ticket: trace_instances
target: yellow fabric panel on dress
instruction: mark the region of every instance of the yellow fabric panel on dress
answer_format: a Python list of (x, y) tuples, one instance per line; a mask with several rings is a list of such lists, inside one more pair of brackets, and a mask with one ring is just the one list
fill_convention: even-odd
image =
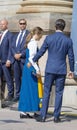
[(41, 77), (39, 77), (38, 80), (38, 92), (39, 98), (42, 98), (43, 96), (43, 86)]
[(39, 102), (39, 108), (42, 108), (42, 104), (43, 92), (43, 86), (41, 77), (39, 77), (38, 80), (38, 90)]

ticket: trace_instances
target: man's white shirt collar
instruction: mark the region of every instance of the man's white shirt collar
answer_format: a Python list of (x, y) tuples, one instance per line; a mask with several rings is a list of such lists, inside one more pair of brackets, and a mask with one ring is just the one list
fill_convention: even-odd
[(0, 42), (0, 46), (5, 35), (8, 31), (8, 29), (6, 29), (6, 30), (2, 32), (2, 36)]
[(26, 30), (20, 30), (20, 31), (17, 38), (16, 42), (16, 46), (17, 48), (18, 41), (21, 34), (23, 31), (23, 33), (22, 37), (21, 42), (26, 32)]

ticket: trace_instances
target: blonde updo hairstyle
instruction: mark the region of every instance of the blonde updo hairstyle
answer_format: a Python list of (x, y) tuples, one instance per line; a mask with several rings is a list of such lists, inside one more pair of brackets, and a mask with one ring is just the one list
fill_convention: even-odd
[(26, 48), (28, 44), (32, 38), (35, 34), (39, 35), (42, 34), (43, 30), (41, 27), (36, 27), (27, 35), (26, 40), (26, 42), (24, 47)]

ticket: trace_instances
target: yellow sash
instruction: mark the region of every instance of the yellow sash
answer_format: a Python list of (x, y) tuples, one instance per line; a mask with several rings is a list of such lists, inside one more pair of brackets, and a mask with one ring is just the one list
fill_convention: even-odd
[(42, 107), (42, 103), (43, 93), (43, 86), (41, 76), (38, 78), (38, 95), (40, 100), (39, 107), (41, 108)]

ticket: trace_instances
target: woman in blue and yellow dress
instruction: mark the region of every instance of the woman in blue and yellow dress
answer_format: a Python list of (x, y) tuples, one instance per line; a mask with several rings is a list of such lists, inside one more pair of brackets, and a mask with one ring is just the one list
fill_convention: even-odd
[[(25, 43), (26, 51), (26, 57), (25, 64), (23, 69), (22, 78), (21, 88), (19, 102), (18, 110), (21, 111), (20, 114), (20, 118), (29, 118), (33, 117), (28, 113), (30, 112), (34, 112), (34, 113), (40, 110), (40, 101), (43, 95), (42, 90), (43, 89), (41, 85), (43, 84), (41, 84), (40, 75), (40, 70), (37, 64), (32, 61), (33, 58), (37, 52), (38, 49), (37, 42), (38, 41), (41, 39), (43, 31), (42, 28), (38, 27), (35, 27), (26, 38), (26, 45)], [(40, 93), (41, 96), (39, 97), (38, 89), (38, 85), (39, 85)], [(38, 82), (39, 80), (39, 84)]]

